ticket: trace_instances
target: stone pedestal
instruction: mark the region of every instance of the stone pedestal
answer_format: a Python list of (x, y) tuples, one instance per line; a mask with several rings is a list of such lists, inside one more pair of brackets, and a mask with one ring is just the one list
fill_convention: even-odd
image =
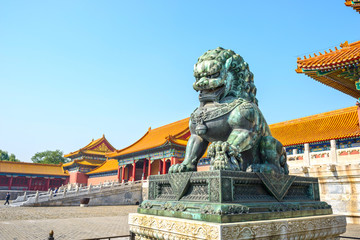
[(130, 231), (135, 235), (135, 239), (148, 240), (157, 240), (207, 239), (212, 240), (229, 239), (291, 239), (295, 240), (306, 239), (339, 239), (339, 235), (347, 230), (345, 216), (332, 215), (332, 207), (325, 202), (320, 201), (318, 179), (314, 178), (287, 175), (254, 173), (235, 171), (210, 171), (208, 172), (188, 172), (154, 176), (149, 177), (149, 197), (139, 206), (137, 214), (131, 214), (129, 218)]
[(334, 215), (326, 215), (306, 217), (279, 219), (273, 220), (226, 223), (214, 223), (169, 217), (165, 217), (143, 214), (135, 213), (129, 215), (129, 222), (130, 230), (138, 240), (169, 239), (183, 240), (187, 239), (192, 240), (198, 239), (219, 240), (256, 239), (282, 239), (286, 240), (305, 239), (329, 240), (336, 239), (340, 239), (338, 236), (346, 231), (346, 220), (344, 216)]

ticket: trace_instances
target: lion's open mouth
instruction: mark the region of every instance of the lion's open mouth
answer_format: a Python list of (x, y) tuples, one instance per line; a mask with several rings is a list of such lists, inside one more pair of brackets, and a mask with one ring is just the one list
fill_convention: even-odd
[(201, 90), (199, 94), (199, 98), (200, 102), (218, 101), (220, 101), (219, 100), (225, 89), (225, 86), (222, 86), (215, 89), (211, 89)]

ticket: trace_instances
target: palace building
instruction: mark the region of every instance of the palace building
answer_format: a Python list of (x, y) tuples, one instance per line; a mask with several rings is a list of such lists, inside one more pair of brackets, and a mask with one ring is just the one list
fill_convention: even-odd
[(33, 190), (46, 191), (50, 188), (55, 188), (67, 183), (68, 181), (68, 175), (63, 168), (61, 164), (57, 165), (53, 164), (44, 164), (32, 163), (18, 162), (0, 161), (0, 190), (16, 190), (25, 191)]
[(188, 119), (184, 119), (155, 129), (149, 129), (142, 138), (141, 138), (133, 144), (120, 150), (107, 154), (107, 158), (116, 159), (119, 163), (119, 179), (122, 181), (126, 180), (133, 181), (145, 179), (150, 175), (165, 174), (167, 173), (170, 166), (183, 160), (186, 146), (190, 133), (188, 126)]
[[(288, 131), (293, 131), (299, 143), (287, 147), (288, 157), (288, 163), (290, 167), (290, 173), (294, 175), (318, 177), (320, 185), (321, 199), (332, 205), (334, 213), (346, 215), (348, 223), (360, 223), (360, 151), (359, 106), (351, 107), (309, 117), (308, 120), (313, 122), (309, 127), (289, 128)], [(360, 95), (360, 74), (359, 70), (360, 62), (360, 41), (349, 43), (346, 41), (338, 48), (313, 55), (302, 59), (298, 57), (296, 72), (305, 74), (310, 77), (328, 86), (338, 90), (355, 98), (359, 99)], [(353, 8), (359, 12), (360, 2), (357, 0), (346, 0), (345, 5)], [(301, 134), (306, 135), (306, 144), (301, 143)], [(299, 121), (295, 119), (294, 124)], [(275, 128), (273, 133), (276, 134)]]
[(87, 185), (88, 177), (87, 173), (89, 173), (93, 170), (97, 169), (101, 166), (105, 165), (107, 159), (106, 154), (112, 152), (116, 150), (107, 140), (104, 135), (102, 137), (96, 140), (93, 139), (89, 144), (82, 148), (74, 152), (64, 155), (64, 157), (71, 159), (71, 162), (63, 164), (63, 168), (69, 172), (69, 183), (77, 183)]

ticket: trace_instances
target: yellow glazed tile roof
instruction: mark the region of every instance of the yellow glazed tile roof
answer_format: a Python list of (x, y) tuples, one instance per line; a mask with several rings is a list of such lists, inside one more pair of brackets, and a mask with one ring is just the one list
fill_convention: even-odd
[(104, 160), (99, 160), (85, 159), (81, 159), (79, 160), (75, 160), (64, 164), (63, 167), (67, 167), (71, 166), (76, 163), (80, 165), (91, 166), (100, 166), (103, 162), (104, 164)]
[[(284, 146), (323, 141), (360, 136), (359, 121), (358, 119), (357, 106), (355, 106), (346, 108), (318, 114), (296, 119), (269, 125), (272, 135), (281, 142)], [(168, 140), (185, 146), (189, 137), (189, 131), (188, 124), (189, 118), (187, 118), (177, 122), (166, 125), (153, 130), (149, 130), (141, 139), (128, 147), (107, 155), (110, 157), (118, 156), (160, 146)], [(169, 137), (167, 133), (180, 132), (180, 133), (174, 136)], [(204, 157), (207, 156), (205, 152)]]
[(63, 168), (61, 164), (57, 165), (53, 164), (44, 164), (34, 163), (18, 162), (0, 161), (0, 172), (3, 173), (15, 173), (22, 174), (43, 175), (49, 175), (64, 176), (68, 176), (68, 174), (64, 172)]
[(176, 122), (171, 123), (167, 125), (157, 128), (153, 129), (149, 128), (145, 135), (133, 144), (123, 149), (115, 151), (115, 152), (107, 154), (108, 157), (114, 157), (145, 150), (161, 146), (162, 145), (169, 141), (177, 144), (185, 146), (187, 141), (186, 140), (187, 132), (190, 132), (188, 127), (189, 123), (189, 117)]
[(345, 0), (345, 5), (351, 7), (355, 10), (360, 13), (360, 0)]
[(269, 125), (272, 135), (281, 142), (285, 146), (322, 141), (360, 136), (359, 121), (357, 111), (357, 106), (355, 106), (346, 108), (314, 115), (283, 122)]
[(346, 65), (359, 63), (360, 57), (360, 41), (355, 42), (350, 44), (349, 45), (347, 41), (340, 45), (341, 48), (334, 51), (330, 50), (328, 52), (316, 54), (312, 57), (306, 58), (305, 55), (303, 60), (299, 58), (297, 62), (298, 66), (296, 70), (299, 73), (303, 72), (307, 70), (333, 70)]
[(118, 169), (118, 160), (114, 159), (111, 160), (108, 160), (103, 163), (103, 164), (98, 167), (87, 173), (85, 173), (89, 175), (92, 174), (106, 172), (119, 170)]
[(349, 44), (347, 41), (340, 45), (340, 49), (335, 48), (333, 52), (330, 48), (329, 52), (314, 54), (314, 57), (305, 58), (307, 57), (305, 55), (303, 59), (299, 58), (297, 62), (297, 66), (296, 73), (303, 73), (312, 78), (328, 86), (338, 90), (355, 98), (360, 98), (360, 92), (356, 88), (355, 83), (358, 79), (355, 75), (351, 76), (355, 70), (360, 67), (360, 41)]
[(94, 140), (92, 140), (89, 144), (82, 148), (74, 152), (64, 155), (64, 157), (70, 157), (70, 158), (77, 155), (81, 153), (95, 155), (105, 156), (106, 153), (112, 152), (116, 150), (108, 141), (105, 137), (104, 134), (101, 138)]

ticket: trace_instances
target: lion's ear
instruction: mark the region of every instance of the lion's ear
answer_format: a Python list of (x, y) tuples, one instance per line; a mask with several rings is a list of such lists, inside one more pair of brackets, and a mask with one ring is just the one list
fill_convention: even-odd
[(230, 58), (226, 60), (225, 67), (227, 71), (230, 67), (233, 59), (231, 56)]

